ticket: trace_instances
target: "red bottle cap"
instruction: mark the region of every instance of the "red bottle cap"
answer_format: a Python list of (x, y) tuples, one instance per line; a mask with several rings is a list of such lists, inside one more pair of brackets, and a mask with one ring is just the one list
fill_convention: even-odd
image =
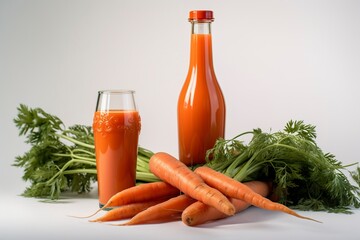
[(210, 20), (210, 21), (214, 20), (213, 15), (213, 11), (209, 10), (193, 10), (189, 12), (189, 21), (194, 21), (192, 20), (199, 21), (206, 20)]

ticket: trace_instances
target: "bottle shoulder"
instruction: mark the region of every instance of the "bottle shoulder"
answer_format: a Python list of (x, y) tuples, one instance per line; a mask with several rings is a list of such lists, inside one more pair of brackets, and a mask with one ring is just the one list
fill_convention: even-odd
[(180, 92), (179, 101), (192, 102), (202, 102), (206, 101), (211, 102), (224, 102), (224, 98), (222, 90), (220, 85), (215, 77), (210, 79), (208, 78), (204, 78), (188, 77), (185, 81)]

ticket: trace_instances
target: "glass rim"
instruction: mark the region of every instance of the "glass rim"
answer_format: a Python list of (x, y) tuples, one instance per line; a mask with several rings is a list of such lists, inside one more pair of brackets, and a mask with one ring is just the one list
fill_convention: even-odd
[(98, 94), (134, 94), (135, 92), (135, 90), (123, 89), (110, 89), (106, 90), (100, 90), (99, 89)]

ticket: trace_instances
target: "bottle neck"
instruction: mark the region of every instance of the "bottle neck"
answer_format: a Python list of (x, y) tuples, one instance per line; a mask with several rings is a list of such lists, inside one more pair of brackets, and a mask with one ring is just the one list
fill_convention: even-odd
[(196, 21), (191, 21), (192, 27), (192, 34), (211, 34), (211, 21), (204, 21), (200, 22)]
[(195, 21), (191, 21), (192, 26), (191, 30), (191, 38), (190, 61), (190, 67), (196, 67), (199, 71), (201, 68), (208, 69), (213, 69), (212, 48), (211, 24), (211, 21), (201, 22)]

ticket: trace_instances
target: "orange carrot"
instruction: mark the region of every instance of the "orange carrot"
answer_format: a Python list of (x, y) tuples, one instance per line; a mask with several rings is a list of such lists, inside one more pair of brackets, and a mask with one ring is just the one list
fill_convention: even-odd
[(167, 153), (160, 152), (155, 154), (150, 158), (149, 165), (150, 169), (156, 176), (181, 190), (182, 192), (195, 199), (203, 202), (218, 209), (220, 211), (228, 215), (233, 215), (235, 212), (235, 208), (231, 202), (219, 191), (214, 188), (209, 187), (201, 178), (200, 176), (196, 174), (191, 170), (183, 163)]
[(282, 204), (274, 202), (258, 194), (253, 191), (247, 186), (242, 183), (231, 178), (206, 166), (200, 166), (195, 171), (208, 185), (217, 189), (227, 196), (243, 200), (248, 203), (257, 207), (268, 210), (279, 211), (295, 216), (299, 218), (310, 220), (318, 222), (317, 220), (300, 215), (294, 211)]
[(185, 208), (196, 201), (196, 200), (186, 195), (179, 195), (168, 200), (148, 208), (145, 210), (137, 214), (127, 222), (119, 225), (135, 225), (140, 224), (155, 223), (174, 220), (177, 220), (181, 218), (181, 214)]
[(114, 208), (107, 212), (102, 216), (98, 218), (93, 220), (88, 220), (91, 222), (99, 222), (112, 221), (121, 220), (133, 217), (134, 216), (140, 212), (163, 201), (166, 201), (166, 199), (162, 199), (160, 200), (152, 200), (154, 201), (135, 203), (129, 204)]
[[(207, 222), (224, 218), (229, 217), (216, 209), (199, 201), (197, 201), (185, 209), (182, 214), (182, 222), (189, 226), (194, 226), (202, 224)], [(258, 181), (253, 181), (244, 183), (254, 191), (262, 196), (267, 196), (270, 191), (270, 185), (264, 182)], [(230, 198), (230, 202), (231, 201), (235, 207), (237, 213), (244, 210), (250, 206), (250, 204), (244, 201), (234, 198)]]
[(158, 199), (165, 197), (170, 197), (175, 196), (180, 194), (180, 191), (176, 188), (165, 182), (152, 182), (150, 183), (146, 183), (135, 186), (124, 190), (112, 196), (104, 206), (100, 208), (94, 213), (88, 216), (82, 217), (80, 218), (86, 218), (91, 217), (103, 210), (107, 208), (116, 207), (132, 203), (141, 202), (145, 202)]

